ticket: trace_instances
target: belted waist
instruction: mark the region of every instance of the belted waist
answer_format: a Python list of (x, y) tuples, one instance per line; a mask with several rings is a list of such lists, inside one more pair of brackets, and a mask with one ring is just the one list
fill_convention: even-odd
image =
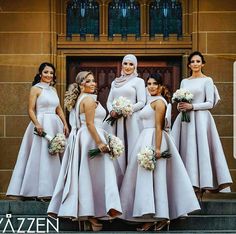
[[(103, 125), (99, 123), (98, 125), (98, 123), (94, 123), (94, 126), (98, 128), (103, 128)], [(81, 123), (81, 127), (87, 127), (86, 123)]]
[(41, 112), (37, 112), (37, 115), (46, 114), (56, 114), (56, 112), (54, 111), (43, 111)]

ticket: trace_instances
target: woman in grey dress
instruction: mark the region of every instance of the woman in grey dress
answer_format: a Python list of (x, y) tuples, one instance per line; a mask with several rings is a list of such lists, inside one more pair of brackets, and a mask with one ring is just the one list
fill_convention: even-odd
[[(78, 74), (75, 82), (66, 94), (66, 105), (68, 109), (73, 108), (71, 115), (75, 114), (74, 118), (71, 118), (72, 130), (69, 137), (69, 142), (65, 151), (63, 159), (60, 173), (54, 193), (48, 208), (49, 215), (56, 215), (60, 217), (68, 217), (73, 219), (88, 220), (91, 224), (93, 230), (98, 231), (102, 229), (102, 225), (98, 222), (97, 218), (103, 218), (107, 219), (111, 217), (114, 218), (122, 213), (121, 208), (120, 199), (113, 162), (107, 153), (109, 150), (106, 144), (105, 135), (106, 133), (102, 127), (103, 121), (106, 115), (106, 111), (99, 102), (96, 101), (96, 95), (93, 94), (96, 88), (96, 83), (92, 72), (83, 71)], [(89, 158), (89, 150), (99, 147), (101, 154), (92, 159)]]
[(45, 198), (49, 198), (52, 196), (58, 177), (61, 165), (60, 155), (50, 155), (48, 151), (48, 141), (44, 138), (34, 134), (34, 130), (35, 128), (40, 135), (44, 131), (49, 135), (53, 137), (58, 133), (63, 133), (68, 136), (69, 131), (63, 111), (60, 105), (59, 99), (56, 90), (53, 86), (56, 80), (55, 69), (51, 63), (42, 63), (39, 67), (39, 72), (35, 77), (30, 91), (29, 104), (29, 116), (31, 121), (26, 130), (20, 148), (17, 160), (12, 176), (7, 192), (7, 196), (22, 197)]
[(199, 52), (195, 50), (188, 58), (188, 66), (191, 70), (191, 77), (182, 80), (180, 87), (189, 90), (194, 95), (192, 103), (180, 102), (177, 107), (180, 112), (188, 112), (190, 116), (190, 122), (181, 122), (181, 113), (177, 116), (172, 129), (172, 134), (185, 166), (193, 186), (199, 199), (201, 199), (204, 191), (208, 190), (213, 192), (217, 192), (227, 187), (229, 187), (232, 181), (221, 143), (214, 120), (209, 110), (210, 110), (214, 107), (218, 100), (218, 92), (211, 78), (203, 74), (202, 69), (205, 63), (203, 55)]
[[(112, 117), (117, 118), (116, 123), (112, 126), (112, 130), (113, 134), (117, 136), (124, 142), (125, 146), (125, 153), (116, 160), (114, 162), (115, 167), (119, 186), (121, 185), (126, 168), (129, 162), (132, 150), (137, 139), (140, 133), (140, 124), (138, 120), (138, 113), (144, 106), (146, 102), (146, 96), (145, 85), (144, 80), (138, 77), (137, 68), (137, 59), (133, 54), (128, 54), (123, 58), (121, 76), (117, 78), (112, 82), (110, 91), (107, 102), (107, 107), (109, 112)], [(112, 103), (116, 97), (120, 97), (121, 96), (125, 97), (130, 100), (133, 105), (134, 111), (132, 115), (125, 118), (123, 117), (118, 118), (118, 114), (114, 111), (112, 107)]]
[[(199, 205), (190, 181), (183, 163), (172, 139), (169, 134), (171, 114), (170, 94), (166, 87), (162, 85), (162, 80), (159, 75), (153, 74), (147, 80), (147, 87), (149, 94), (147, 104), (140, 112), (140, 118), (143, 125), (143, 129), (138, 138), (125, 174), (121, 189), (121, 201), (123, 213), (122, 218), (126, 220), (145, 222), (138, 231), (146, 231), (154, 227), (155, 230), (160, 230), (167, 225), (169, 225), (171, 219), (175, 219), (195, 210), (200, 209)], [(138, 153), (146, 147), (153, 147), (155, 150), (155, 157), (158, 159), (154, 170), (150, 171), (140, 166), (138, 162)], [(161, 158), (162, 153), (167, 149), (172, 156), (168, 159)]]

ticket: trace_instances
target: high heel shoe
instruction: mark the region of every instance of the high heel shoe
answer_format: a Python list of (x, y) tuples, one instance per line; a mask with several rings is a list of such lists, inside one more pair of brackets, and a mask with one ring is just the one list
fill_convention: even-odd
[(88, 220), (91, 225), (91, 227), (94, 232), (101, 231), (103, 227), (104, 226), (100, 223), (98, 223), (96, 219), (92, 218), (88, 219)]
[(147, 231), (150, 230), (153, 226), (155, 230), (155, 227), (157, 223), (158, 222), (154, 222), (152, 223), (144, 223), (141, 228), (137, 228), (136, 230), (140, 232), (145, 231)]
[(195, 191), (196, 196), (199, 202), (201, 203), (203, 198), (203, 196), (206, 191), (202, 189), (200, 190)]
[(160, 231), (165, 227), (167, 226), (167, 231), (169, 231), (170, 220), (164, 220), (159, 222), (157, 222), (159, 223), (155, 225), (155, 229), (153, 230), (157, 231)]

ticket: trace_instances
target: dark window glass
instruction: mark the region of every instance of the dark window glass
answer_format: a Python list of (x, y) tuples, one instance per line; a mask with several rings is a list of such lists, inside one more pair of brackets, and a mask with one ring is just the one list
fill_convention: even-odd
[(136, 2), (138, 1), (130, 0), (123, 0), (121, 1), (117, 0), (113, 0), (109, 5), (109, 24), (108, 29), (109, 33), (109, 37), (113, 37), (114, 34), (121, 34), (123, 38), (124, 37), (126, 37), (128, 33), (129, 34), (134, 34), (137, 36), (135, 37), (140, 37), (140, 5)]
[(163, 37), (167, 38), (170, 34), (177, 34), (178, 38), (182, 36), (182, 8), (181, 4), (179, 0), (156, 0), (152, 2), (151, 2), (150, 6), (149, 17), (149, 23), (150, 21), (149, 29), (150, 37), (155, 37), (155, 34), (163, 34)]
[(93, 0), (72, 0), (68, 2), (67, 9), (67, 36), (71, 36), (71, 34), (80, 34), (81, 36), (85, 36), (85, 34), (94, 34), (94, 36), (98, 36), (99, 34), (99, 6), (97, 2)]

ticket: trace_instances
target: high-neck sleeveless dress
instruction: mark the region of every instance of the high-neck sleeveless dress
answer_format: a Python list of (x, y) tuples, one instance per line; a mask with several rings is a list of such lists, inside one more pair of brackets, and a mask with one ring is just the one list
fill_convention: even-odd
[[(61, 164), (59, 155), (50, 155), (48, 151), (48, 141), (44, 138), (34, 134), (34, 124), (30, 122), (24, 135), (20, 148), (17, 160), (12, 176), (7, 192), (7, 196), (39, 197), (51, 197), (53, 193), (59, 173)], [(34, 85), (42, 90), (36, 101), (36, 117), (46, 133), (53, 137), (58, 133), (63, 133), (63, 123), (56, 113), (56, 109), (59, 104), (59, 98), (54, 88), (45, 83), (41, 83)]]
[(119, 118), (109, 131), (120, 138), (124, 142), (125, 148), (125, 152), (118, 159), (114, 161), (114, 163), (116, 170), (117, 178), (119, 186), (121, 185), (125, 171), (130, 159), (131, 153), (139, 135), (141, 130), (141, 127), (138, 116), (140, 111), (144, 106), (146, 102), (146, 94), (144, 80), (138, 77), (134, 76), (127, 80), (124, 84), (117, 86), (115, 85), (115, 81), (112, 82), (111, 89), (108, 97), (107, 104), (108, 111), (111, 112), (112, 110), (112, 103), (114, 99), (121, 96), (125, 97), (130, 100), (133, 105), (134, 109), (134, 113), (126, 118), (123, 117)]
[(188, 123), (181, 121), (181, 112), (177, 117), (173, 125), (172, 134), (185, 166), (193, 186), (197, 189), (205, 189), (211, 191), (216, 192), (228, 187), (225, 192), (231, 191), (229, 187), (232, 181), (218, 133), (214, 120), (209, 110), (213, 108), (215, 104), (217, 96), (213, 81), (209, 76), (205, 78), (185, 79), (182, 80), (180, 88), (188, 89), (194, 96), (192, 102), (193, 106), (193, 110), (189, 112), (190, 116), (190, 122)]
[[(121, 213), (121, 208), (120, 199), (113, 162), (110, 158), (108, 154), (101, 154), (92, 159), (89, 158), (88, 151), (97, 147), (88, 130), (86, 123), (85, 113), (79, 114), (80, 104), (83, 99), (88, 96), (95, 96), (88, 94), (83, 94), (77, 101), (74, 111), (75, 116), (73, 118), (72, 131), (69, 137), (69, 143), (64, 154), (61, 171), (58, 180), (54, 193), (48, 208), (48, 213), (52, 213), (62, 217), (78, 218), (91, 216), (99, 218), (107, 218), (110, 210), (113, 209)], [(103, 121), (106, 115), (106, 111), (99, 102), (96, 108), (94, 120), (95, 127), (102, 141), (105, 143), (105, 131), (102, 127)]]
[[(161, 219), (174, 219), (196, 210), (200, 209), (199, 204), (184, 166), (182, 161), (173, 141), (168, 132), (169, 131), (171, 115), (171, 105), (167, 103), (163, 97), (159, 96), (148, 97), (150, 98), (147, 104), (140, 112), (140, 117), (143, 124), (143, 129), (135, 145), (135, 147), (132, 153), (131, 160), (127, 168), (122, 185), (120, 193), (123, 213), (122, 218), (127, 220), (146, 221), (151, 221)], [(156, 100), (162, 100), (167, 107), (165, 121), (165, 128), (162, 132), (161, 151), (162, 152), (168, 149), (172, 156), (170, 159), (158, 159), (154, 171), (147, 170), (139, 166), (137, 161), (139, 152), (147, 146), (151, 146), (155, 147), (156, 142), (155, 137), (155, 112), (152, 108), (151, 103)]]

